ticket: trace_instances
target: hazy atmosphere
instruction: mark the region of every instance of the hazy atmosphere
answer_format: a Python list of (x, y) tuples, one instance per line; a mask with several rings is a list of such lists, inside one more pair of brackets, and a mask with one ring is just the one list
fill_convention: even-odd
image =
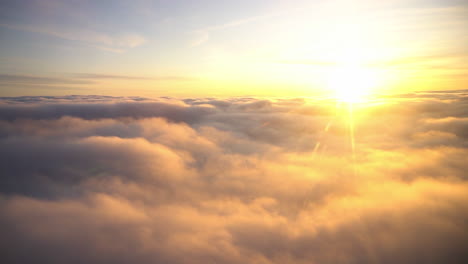
[(21, 0), (0, 2), (0, 263), (53, 263), (294, 264), (412, 264), (417, 263), (468, 264), (468, 5), (467, 1), (261, 1), (83, 1)]
[(468, 4), (466, 0), (403, 0), (381, 1), (363, 0), (295, 1), (255, 0), (226, 1), (212, 0), (134, 0), (97, 1), (81, 0), (13, 0), (1, 1), (0, 16), (0, 80), (1, 96), (95, 94), (154, 97), (159, 96), (304, 96), (327, 91), (331, 79), (341, 78), (341, 71), (366, 75), (366, 86), (371, 80), (374, 90), (388, 92), (464, 89), (468, 83)]

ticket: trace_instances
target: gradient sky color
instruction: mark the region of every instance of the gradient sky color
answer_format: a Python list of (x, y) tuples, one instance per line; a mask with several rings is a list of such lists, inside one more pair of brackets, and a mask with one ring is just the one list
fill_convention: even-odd
[(0, 96), (90, 94), (155, 96), (243, 96), (247, 95), (270, 96), (307, 96), (327, 90), (326, 76), (338, 65), (352, 61), (379, 77), (375, 89), (384, 92), (401, 92), (421, 90), (452, 90), (468, 88), (468, 2), (463, 0), (389, 1), (265, 1), (261, 0), (237, 1), (152, 1), (148, 0), (128, 1), (90, 1), (20, 0), (0, 2)]

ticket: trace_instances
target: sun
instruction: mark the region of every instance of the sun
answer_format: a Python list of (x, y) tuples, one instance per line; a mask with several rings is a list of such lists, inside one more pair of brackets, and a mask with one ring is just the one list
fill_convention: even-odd
[(335, 66), (329, 70), (327, 78), (327, 87), (333, 92), (336, 99), (343, 102), (353, 103), (365, 101), (377, 84), (377, 74), (373, 70), (355, 65), (347, 65), (343, 66)]

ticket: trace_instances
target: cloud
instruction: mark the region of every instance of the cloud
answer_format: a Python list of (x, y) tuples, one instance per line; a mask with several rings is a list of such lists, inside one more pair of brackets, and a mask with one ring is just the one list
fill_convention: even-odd
[(111, 74), (85, 73), (66, 74), (63, 73), (57, 76), (47, 76), (19, 74), (0, 74), (0, 87), (20, 89), (41, 89), (48, 90), (52, 89), (71, 90), (89, 90), (89, 85), (96, 84), (103, 80), (120, 80), (143, 81), (166, 82), (188, 82), (198, 80), (194, 77), (188, 76), (167, 75), (153, 76), (135, 76)]
[(280, 61), (275, 61), (275, 63), (282, 64), (291, 64), (295, 65), (296, 64), (301, 65), (320, 66), (334, 66), (338, 63), (333, 62), (313, 60), (278, 60)]
[(54, 77), (34, 76), (28, 75), (8, 74), (0, 74), (0, 84), (56, 84), (88, 84), (93, 83), (85, 80), (81, 80), (62, 78)]
[(0, 262), (9, 263), (278, 263), (466, 263), (468, 258), (465, 248), (468, 241), (468, 186), (466, 174), (468, 99), (466, 90), (418, 93), (382, 98), (372, 103), (357, 105), (354, 109), (355, 149), (350, 147), (348, 107), (327, 100), (266, 98), (155, 98), (95, 96), (29, 97), (0, 98), (0, 233)]
[(142, 45), (147, 41), (144, 37), (136, 33), (114, 34), (113, 35), (89, 29), (68, 28), (64, 29), (62, 26), (52, 25), (34, 25), (12, 24), (0, 24), (0, 26), (5, 28), (36, 33), (47, 35), (67, 40), (73, 41), (100, 49), (112, 52), (119, 53), (125, 52), (128, 48), (134, 48)]
[(109, 74), (103, 74), (83, 73), (78, 73), (80, 74), (75, 74), (76, 77), (82, 79), (117, 79), (138, 80), (146, 80), (167, 81), (190, 81), (195, 79), (191, 77), (181, 76), (155, 76), (151, 77), (139, 76), (117, 75)]
[(10, 74), (0, 74), (0, 87), (7, 89), (22, 89), (49, 90), (54, 89), (75, 91), (78, 90), (86, 90), (90, 89), (84, 85), (87, 85), (95, 83), (91, 80), (72, 78), (65, 76), (44, 76), (32, 75)]
[(191, 44), (192, 47), (201, 45), (202, 44), (209, 40), (211, 33), (216, 31), (223, 30), (231, 28), (254, 22), (259, 21), (280, 15), (281, 13), (271, 13), (269, 14), (259, 15), (241, 19), (235, 20), (222, 24), (209, 26), (195, 30), (190, 32), (193, 36), (193, 40)]

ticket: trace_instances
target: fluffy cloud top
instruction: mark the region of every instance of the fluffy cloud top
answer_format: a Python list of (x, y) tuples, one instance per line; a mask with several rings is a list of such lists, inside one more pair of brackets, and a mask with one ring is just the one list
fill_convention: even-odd
[[(329, 263), (468, 263), (468, 164), (468, 96), (466, 90), (405, 95), (383, 98), (369, 103), (354, 106), (352, 123), (346, 106), (325, 100), (300, 99), (212, 98), (185, 99), (163, 98), (156, 99), (89, 96), (0, 98), (0, 263)], [(354, 133), (354, 149), (351, 143), (351, 128)]]

